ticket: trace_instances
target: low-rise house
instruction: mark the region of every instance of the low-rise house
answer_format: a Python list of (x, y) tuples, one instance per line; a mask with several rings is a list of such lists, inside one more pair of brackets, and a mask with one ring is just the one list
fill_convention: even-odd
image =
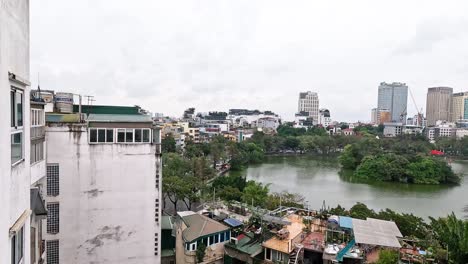
[(203, 263), (222, 263), (224, 254), (224, 246), (231, 238), (230, 228), (206, 216), (190, 211), (177, 212), (177, 214), (175, 225), (176, 235), (176, 263), (185, 263), (189, 264), (198, 262), (196, 255), (198, 247), (203, 243), (206, 247), (205, 255)]
[(356, 134), (355, 133), (354, 130), (350, 128), (346, 128), (346, 129), (341, 130), (343, 135), (347, 136), (351, 136)]
[(265, 241), (262, 245), (264, 248), (264, 261), (271, 263), (288, 263), (291, 255), (295, 252), (302, 241), (304, 237), (303, 229), (304, 225), (300, 216), (292, 214), (287, 217), (288, 224), (284, 225), (283, 229), (277, 231), (276, 235), (269, 239)]
[(232, 239), (229, 243), (225, 244), (225, 263), (230, 263), (234, 259), (241, 262), (250, 264), (257, 263), (263, 260), (264, 255), (263, 254), (262, 240), (260, 235), (249, 232), (250, 233), (242, 234)]

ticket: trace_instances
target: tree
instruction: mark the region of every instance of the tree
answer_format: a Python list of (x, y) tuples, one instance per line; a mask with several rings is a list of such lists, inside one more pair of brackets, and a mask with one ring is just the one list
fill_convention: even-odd
[(165, 153), (176, 152), (176, 142), (172, 134), (167, 134), (162, 140), (161, 142), (162, 152)]
[(222, 136), (215, 136), (209, 144), (211, 157), (213, 161), (213, 168), (216, 169), (216, 165), (221, 159), (225, 157), (225, 151), (226, 139)]
[(196, 254), (197, 262), (198, 263), (202, 263), (205, 256), (206, 246), (205, 244), (201, 243), (200, 242), (197, 246)]
[(242, 199), (244, 203), (251, 204), (253, 203), (254, 206), (258, 206), (263, 207), (266, 202), (268, 197), (269, 189), (269, 184), (265, 185), (258, 183), (254, 181), (248, 181), (243, 193)]
[(435, 236), (438, 241), (442, 244), (443, 248), (448, 248), (449, 252), (450, 260), (452, 260), (456, 263), (468, 263), (468, 222), (457, 218), (453, 212), (452, 214), (445, 218), (434, 219), (430, 217), (431, 225)]
[(353, 218), (361, 219), (364, 220), (368, 218), (368, 217), (373, 218), (375, 218), (376, 214), (374, 210), (368, 208), (365, 204), (361, 203), (356, 203), (350, 210), (350, 216)]
[(375, 263), (378, 264), (393, 264), (398, 263), (398, 258), (399, 260), (398, 253), (399, 255), (398, 251), (390, 250), (381, 250), (379, 253), (379, 260)]

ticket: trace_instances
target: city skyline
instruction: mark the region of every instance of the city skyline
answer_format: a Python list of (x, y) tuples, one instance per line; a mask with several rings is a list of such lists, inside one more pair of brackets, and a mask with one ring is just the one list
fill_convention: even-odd
[[(369, 109), (374, 107), (377, 95), (377, 87), (380, 82), (404, 82), (410, 87), (420, 108), (425, 106), (427, 87), (450, 86), (457, 92), (468, 90), (467, 62), (466, 64), (468, 36), (463, 29), (468, 26), (462, 7), (465, 2), (452, 2), (441, 6), (434, 2), (424, 2), (424, 12), (420, 12), (420, 4), (401, 2), (383, 4), (371, 2), (353, 3), (314, 3), (304, 2), (293, 5), (284, 5), (278, 2), (261, 3), (241, 2), (212, 3), (208, 6), (189, 1), (183, 8), (175, 3), (148, 3), (144, 5), (133, 5), (123, 1), (114, 1), (112, 8), (102, 3), (95, 3), (92, 8), (82, 1), (51, 1), (31, 2), (31, 87), (37, 87), (37, 75), (39, 71), (42, 88), (94, 95), (97, 104), (111, 104), (132, 105), (136, 102), (146, 109), (178, 117), (190, 105), (201, 111), (247, 108), (270, 109), (286, 119), (294, 119), (298, 92), (310, 90), (318, 93), (322, 104), (333, 112), (333, 119), (346, 121), (369, 120)], [(381, 13), (392, 13), (399, 18), (389, 21), (380, 19)], [(415, 114), (417, 110), (409, 103), (408, 116)]]

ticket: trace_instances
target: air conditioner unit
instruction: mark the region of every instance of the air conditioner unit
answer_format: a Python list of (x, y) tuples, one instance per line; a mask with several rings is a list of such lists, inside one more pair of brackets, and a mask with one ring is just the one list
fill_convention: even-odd
[(230, 243), (237, 245), (238, 243), (238, 239), (236, 238), (231, 238), (230, 241)]

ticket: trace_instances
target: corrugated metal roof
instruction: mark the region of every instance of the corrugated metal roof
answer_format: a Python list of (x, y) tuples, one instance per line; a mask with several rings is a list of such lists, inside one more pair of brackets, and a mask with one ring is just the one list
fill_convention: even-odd
[(352, 218), (350, 217), (343, 216), (339, 216), (339, 224), (341, 228), (353, 229), (353, 227)]
[(402, 248), (397, 237), (402, 237), (401, 233), (398, 228), (394, 222), (374, 219), (370, 218), (366, 220), (354, 219), (353, 217), (352, 221), (353, 225), (353, 229), (356, 243), (363, 244), (381, 246), (395, 248)]
[(234, 218), (226, 218), (228, 219), (224, 219), (224, 222), (230, 226), (233, 227), (237, 227), (243, 225), (242, 221), (238, 220)]
[(153, 122), (150, 116), (146, 115), (136, 115), (114, 114), (90, 114), (86, 119), (87, 121), (92, 122), (116, 122), (131, 123), (136, 122), (134, 123), (149, 122)]
[(55, 113), (46, 113), (46, 122), (53, 123), (78, 123), (79, 121), (79, 114), (75, 114)]

